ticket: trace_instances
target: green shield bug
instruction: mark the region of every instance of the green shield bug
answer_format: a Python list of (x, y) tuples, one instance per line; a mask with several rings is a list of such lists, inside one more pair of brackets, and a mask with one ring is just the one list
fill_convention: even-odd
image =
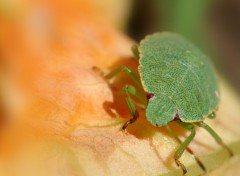
[[(146, 118), (152, 125), (160, 127), (165, 126), (169, 131), (181, 144), (175, 153), (174, 158), (176, 163), (182, 170), (185, 175), (188, 169), (178, 160), (186, 149), (192, 155), (194, 154), (188, 146), (195, 136), (195, 126), (202, 127), (212, 135), (216, 142), (225, 148), (232, 157), (232, 151), (227, 147), (213, 129), (203, 122), (206, 117), (210, 118), (214, 118), (219, 102), (219, 92), (216, 78), (210, 60), (201, 51), (180, 35), (168, 32), (149, 35), (140, 42), (139, 46), (133, 47), (133, 52), (139, 63), (138, 70), (140, 76), (137, 76), (132, 70), (125, 66), (121, 66), (112, 71), (108, 74), (104, 75), (105, 79), (110, 79), (120, 72), (123, 71), (131, 78), (135, 85), (124, 85), (123, 90), (126, 95), (126, 101), (131, 113), (132, 118), (123, 125), (122, 129), (126, 129), (128, 125), (136, 121), (139, 116), (136, 106), (140, 106), (146, 110)], [(174, 122), (185, 129), (190, 131), (190, 135), (182, 142), (167, 123)], [(195, 155), (194, 157), (196, 161), (203, 171), (206, 171), (205, 167)], [(141, 93), (139, 89), (143, 89), (147, 96)], [(131, 97), (134, 97), (140, 101), (136, 103)]]

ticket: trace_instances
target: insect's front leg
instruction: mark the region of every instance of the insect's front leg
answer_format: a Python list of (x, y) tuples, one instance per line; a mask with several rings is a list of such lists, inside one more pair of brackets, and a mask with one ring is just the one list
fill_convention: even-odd
[(142, 87), (142, 85), (139, 77), (129, 68), (125, 66), (120, 66), (115, 69), (109, 73), (107, 74), (106, 74), (99, 68), (95, 66), (92, 69), (95, 71), (99, 73), (99, 75), (106, 79), (110, 79), (116, 76), (121, 72), (123, 71), (128, 76), (132, 79), (133, 82), (137, 84), (141, 89)]
[[(144, 95), (133, 86), (129, 85), (125, 85), (122, 89), (124, 93), (125, 93), (127, 97), (126, 96), (126, 101), (129, 108), (130, 112), (132, 116), (132, 118), (123, 125), (122, 129), (124, 130), (126, 129), (128, 125), (133, 123), (138, 119), (139, 115), (138, 111), (137, 110), (135, 105), (139, 106), (141, 108), (145, 109), (146, 107), (147, 101)], [(141, 102), (142, 103), (138, 103), (133, 100), (130, 95), (134, 96), (140, 100)]]
[(140, 79), (131, 69), (125, 66), (122, 66), (118, 67), (109, 73), (105, 75), (106, 80), (107, 79), (110, 79), (117, 75), (119, 73), (123, 71), (128, 76), (140, 87), (142, 87)]
[(135, 57), (135, 59), (139, 60), (140, 56), (140, 54), (138, 48), (138, 44), (137, 46), (136, 44), (131, 47), (132, 52)]
[(139, 118), (139, 114), (135, 107), (135, 106), (132, 99), (128, 98), (126, 98), (126, 101), (130, 110), (132, 117), (132, 118), (125, 123), (122, 127), (123, 130), (125, 130), (128, 126), (129, 125), (133, 123)]
[(96, 66), (94, 66), (93, 65), (92, 70), (98, 74), (102, 77), (104, 78), (105, 74), (103, 70)]

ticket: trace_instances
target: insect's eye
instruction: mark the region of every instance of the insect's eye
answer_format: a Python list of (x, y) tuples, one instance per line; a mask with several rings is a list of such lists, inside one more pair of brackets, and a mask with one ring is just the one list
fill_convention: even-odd
[(152, 93), (148, 93), (146, 97), (147, 97), (148, 101), (149, 100), (153, 97), (154, 97), (154, 94)]
[(177, 112), (174, 117), (174, 121), (176, 121), (180, 120), (179, 114)]

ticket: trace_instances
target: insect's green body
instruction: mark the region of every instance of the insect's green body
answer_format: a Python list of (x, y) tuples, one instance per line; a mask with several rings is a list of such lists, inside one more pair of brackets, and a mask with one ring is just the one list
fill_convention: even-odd
[(176, 34), (166, 32), (159, 34), (155, 34), (148, 36), (140, 42), (139, 51), (139, 69), (140, 77), (143, 87), (146, 92), (154, 94), (154, 97), (149, 100), (146, 111), (147, 118), (153, 125), (162, 126), (173, 120), (177, 113), (182, 122), (196, 122), (203, 121), (204, 118), (209, 115), (217, 109), (219, 101), (219, 96), (217, 83), (212, 65), (206, 55), (205, 55), (198, 49), (184, 38)]
[[(195, 136), (195, 126), (201, 127), (208, 131), (213, 137), (217, 143), (224, 147), (228, 152), (230, 156), (233, 156), (232, 151), (224, 144), (222, 140), (213, 129), (203, 122), (205, 117), (213, 117), (219, 103), (219, 93), (214, 70), (210, 61), (202, 52), (184, 38), (174, 33), (165, 32), (147, 36), (146, 38), (141, 41), (139, 46), (133, 48), (134, 53), (139, 60), (139, 77), (129, 68), (125, 66), (120, 66), (103, 77), (110, 79), (123, 70), (132, 79), (135, 86), (129, 84), (125, 85), (122, 89), (126, 96), (126, 101), (130, 111), (132, 118), (123, 125), (122, 129), (125, 130), (129, 124), (133, 123), (138, 119), (139, 115), (136, 105), (146, 110), (146, 117), (154, 126), (165, 126), (181, 144), (175, 152), (174, 157), (177, 166), (181, 167), (183, 174), (187, 174), (187, 169), (179, 160), (186, 148), (189, 153), (194, 154), (188, 146)], [(167, 123), (176, 120), (176, 124), (190, 131), (190, 135), (182, 142), (170, 127)], [(195, 160), (205, 173), (206, 169), (200, 160), (194, 155)], [(145, 90), (148, 94), (147, 99), (144, 94), (135, 87), (137, 85)], [(135, 97), (138, 101), (137, 103), (132, 97)]]

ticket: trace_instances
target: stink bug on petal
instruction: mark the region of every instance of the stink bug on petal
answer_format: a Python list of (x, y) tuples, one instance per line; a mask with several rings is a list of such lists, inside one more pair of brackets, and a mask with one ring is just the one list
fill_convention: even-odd
[[(210, 118), (214, 118), (219, 104), (219, 93), (217, 81), (212, 64), (206, 55), (187, 40), (180, 35), (168, 32), (163, 32), (149, 35), (141, 41), (139, 45), (132, 48), (133, 52), (139, 63), (138, 69), (139, 75), (138, 77), (132, 70), (125, 66), (121, 66), (103, 76), (107, 79), (111, 79), (117, 74), (122, 71), (131, 78), (135, 86), (131, 85), (125, 85), (122, 90), (126, 95), (126, 101), (131, 113), (132, 118), (123, 125), (122, 129), (125, 130), (128, 125), (136, 121), (139, 116), (139, 114), (135, 105), (140, 105), (131, 98), (136, 97), (141, 103), (141, 107), (144, 107), (147, 120), (153, 125), (160, 127), (165, 126), (169, 131), (181, 144), (175, 153), (174, 158), (176, 163), (182, 170), (185, 175), (188, 169), (178, 160), (186, 149), (192, 155), (194, 154), (188, 146), (195, 136), (195, 126), (201, 127), (210, 133), (217, 143), (224, 147), (228, 151), (230, 156), (233, 155), (232, 151), (227, 147), (213, 129), (203, 122), (206, 117)], [(167, 123), (173, 122), (190, 131), (190, 135), (182, 142)], [(206, 172), (205, 168), (201, 161), (195, 156), (194, 157), (199, 166)], [(146, 92), (147, 96), (143, 95), (141, 89)]]

